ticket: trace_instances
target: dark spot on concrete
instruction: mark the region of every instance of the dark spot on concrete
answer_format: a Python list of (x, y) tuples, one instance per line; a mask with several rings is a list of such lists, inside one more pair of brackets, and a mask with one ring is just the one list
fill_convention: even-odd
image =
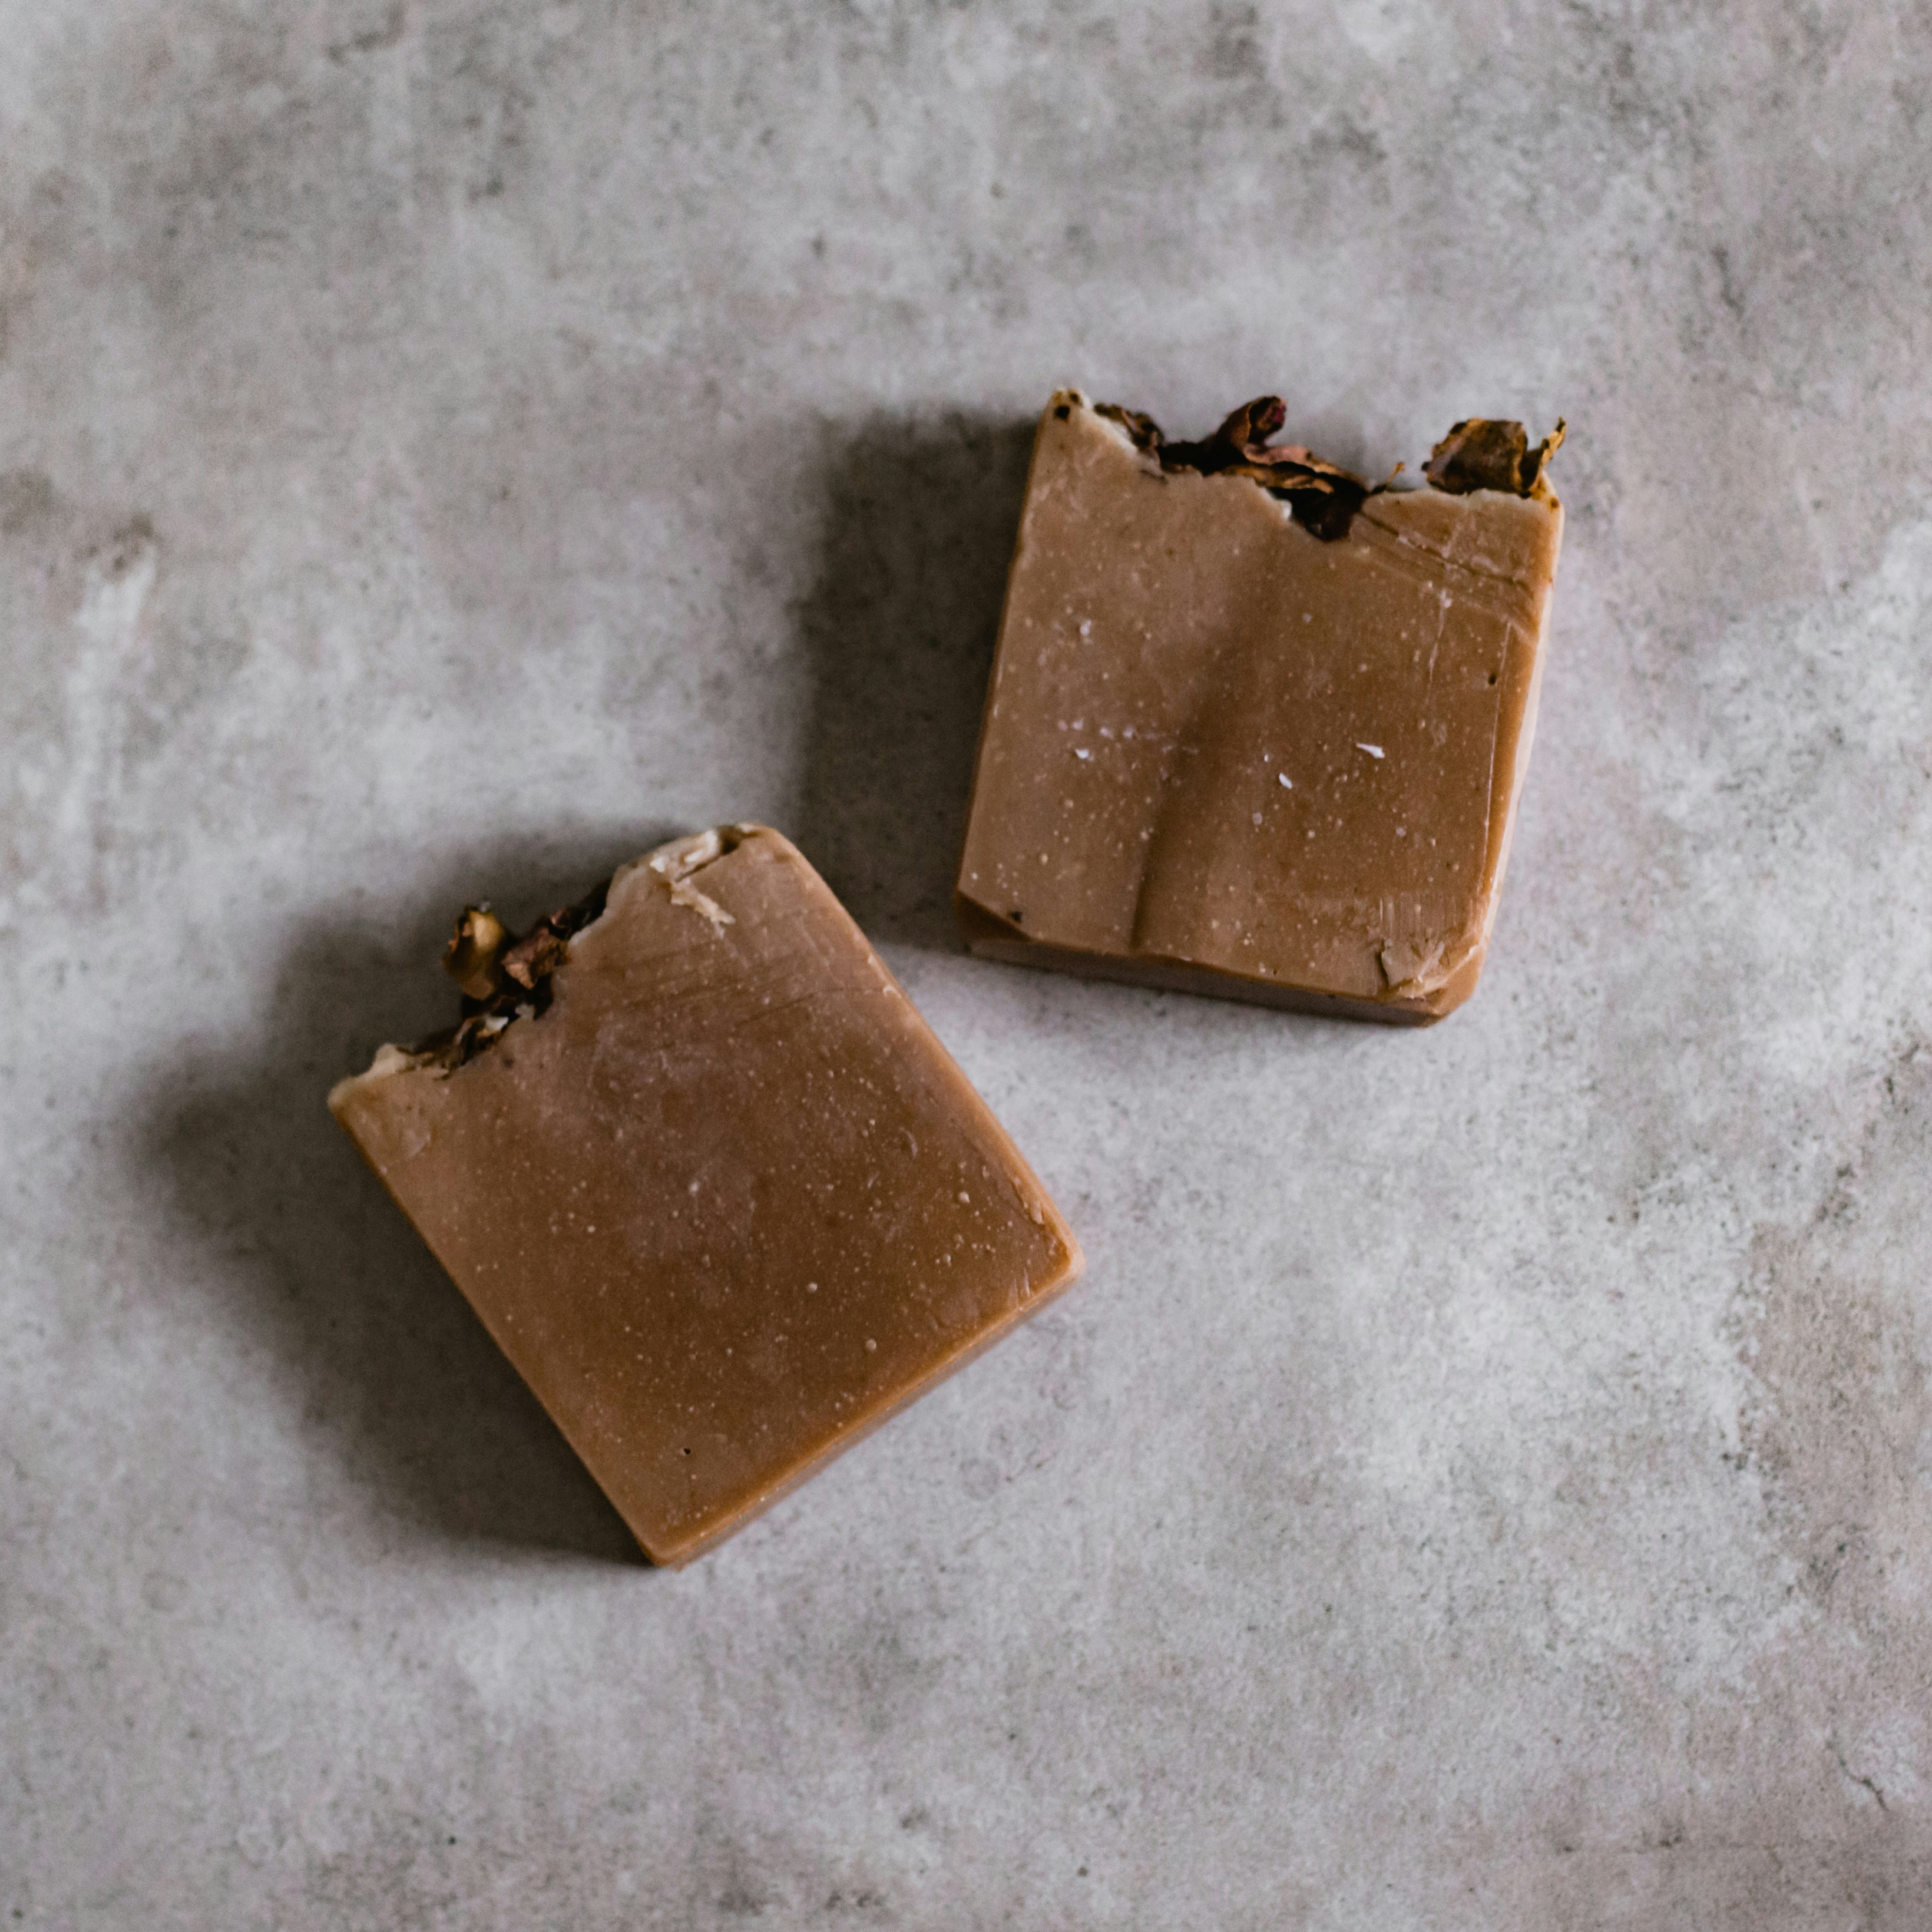
[(37, 469), (26, 468), (0, 472), (0, 534), (14, 536), (51, 517), (57, 507), (58, 496), (50, 478)]
[(1207, 39), (1202, 60), (1203, 71), (1213, 80), (1238, 81), (1262, 77), (1266, 62), (1260, 38), (1261, 19), (1258, 7), (1240, 0), (1238, 4), (1217, 4), (1210, 10)]
[(406, 28), (406, 12), (403, 0), (392, 0), (378, 24), (352, 34), (328, 47), (329, 58), (338, 61), (384, 51), (400, 43)]
[(1735, 320), (1742, 322), (1745, 317), (1745, 301), (1744, 292), (1737, 278), (1729, 249), (1721, 243), (1712, 248), (1712, 257), (1718, 272), (1720, 297), (1724, 306)]
[(151, 519), (146, 513), (137, 513), (120, 525), (92, 554), (90, 560), (109, 579), (122, 578), (146, 559), (155, 547), (154, 530)]

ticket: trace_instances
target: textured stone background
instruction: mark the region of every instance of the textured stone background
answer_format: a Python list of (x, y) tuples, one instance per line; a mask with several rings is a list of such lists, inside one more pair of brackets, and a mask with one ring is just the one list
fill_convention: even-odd
[[(0, 915), (11, 988), (0, 1029), (0, 1918), (23, 1927), (1446, 1928), (1918, 1928), (1932, 1888), (1932, 11), (1922, 4), (1094, 5), (0, 0)], [(322, 1112), (330, 1080), (448, 1011), (434, 954), (466, 895), (534, 912), (665, 832), (735, 815), (790, 830), (847, 897), (1078, 1223), (1091, 1273), (1072, 1298), (709, 1562), (653, 1574)], [(1556, 476), (1570, 514), (1540, 739), (1489, 977), (1471, 1008), (1414, 1036), (1013, 973), (959, 956), (944, 904), (1031, 412), (1066, 380), (1197, 431), (1251, 392), (1282, 388), (1306, 440), (1380, 471), (1472, 411), (1572, 423)]]

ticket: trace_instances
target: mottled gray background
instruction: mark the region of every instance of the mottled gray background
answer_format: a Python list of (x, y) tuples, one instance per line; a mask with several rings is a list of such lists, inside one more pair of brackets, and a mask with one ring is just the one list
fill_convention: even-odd
[[(0, 1919), (26, 1927), (1449, 1928), (1920, 1928), (1932, 1917), (1932, 14), (1924, 4), (911, 4), (0, 0), (0, 914), (9, 988), (0, 1030)], [(1091, 1269), (1068, 1300), (711, 1559), (654, 1574), (322, 1112), (329, 1082), (450, 1010), (434, 955), (466, 895), (534, 912), (669, 830), (757, 816), (794, 832), (846, 897), (1077, 1223)], [(1064, 381), (1198, 432), (1236, 400), (1279, 388), (1300, 436), (1379, 472), (1470, 412), (1571, 422), (1556, 476), (1570, 516), (1540, 741), (1489, 975), (1474, 1005), (1424, 1035), (1376, 1031), (1010, 971), (959, 955), (945, 898), (1032, 412)]]

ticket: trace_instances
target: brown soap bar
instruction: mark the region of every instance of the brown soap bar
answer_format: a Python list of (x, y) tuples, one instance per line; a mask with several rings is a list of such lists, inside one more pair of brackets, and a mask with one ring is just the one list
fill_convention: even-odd
[(338, 1084), (329, 1105), (656, 1562), (679, 1564), (709, 1547), (1071, 1283), (1082, 1264), (1074, 1239), (1016, 1149), (826, 886), (790, 843), (766, 828), (734, 825), (668, 844), (617, 873), (604, 892), (514, 941), (487, 911), (467, 913), (445, 962), (473, 997), (455, 1032), (416, 1052), (385, 1046), (367, 1072)]
[(1004, 960), (1361, 1017), (1424, 1023), (1446, 1014), (1474, 991), (1493, 922), (1533, 728), (1562, 513), (1541, 473), (1562, 432), (1533, 448), (1516, 423), (1462, 423), (1433, 454), (1421, 489), (1376, 489), (1302, 448), (1268, 445), (1283, 412), (1274, 398), (1246, 405), (1202, 443), (1169, 444), (1147, 417), (1056, 394), (1040, 420), (985, 716), (956, 905), (972, 950)]

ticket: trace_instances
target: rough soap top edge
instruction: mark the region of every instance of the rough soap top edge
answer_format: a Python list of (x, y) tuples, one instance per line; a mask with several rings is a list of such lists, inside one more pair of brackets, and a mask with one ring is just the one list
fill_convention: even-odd
[[(1292, 517), (1323, 542), (1342, 537), (1364, 502), (1391, 488), (1394, 475), (1376, 485), (1300, 446), (1272, 443), (1286, 419), (1286, 405), (1279, 396), (1258, 397), (1231, 412), (1213, 433), (1197, 442), (1170, 441), (1152, 416), (1114, 404), (1094, 404), (1078, 389), (1064, 389), (1052, 397), (1047, 409), (1064, 420), (1078, 406), (1105, 420), (1138, 452), (1156, 460), (1163, 471), (1245, 476), (1286, 502)], [(1532, 446), (1522, 423), (1501, 419), (1468, 418), (1457, 423), (1434, 448), (1422, 472), (1430, 487), (1450, 495), (1492, 490), (1555, 505), (1544, 472), (1566, 434), (1562, 420), (1543, 441)]]
[(456, 1025), (410, 1047), (387, 1042), (378, 1048), (368, 1070), (337, 1082), (328, 1097), (332, 1110), (363, 1084), (424, 1068), (451, 1072), (488, 1049), (518, 1019), (535, 1017), (546, 1010), (554, 994), (551, 980), (580, 936), (597, 923), (640, 872), (664, 886), (671, 898), (719, 929), (734, 922), (732, 916), (691, 882), (693, 875), (754, 836), (770, 835), (766, 826), (730, 822), (667, 842), (620, 867), (578, 900), (539, 919), (521, 936), (511, 934), (484, 902), (464, 908), (442, 956), (442, 964), (463, 989), (463, 1014)]

